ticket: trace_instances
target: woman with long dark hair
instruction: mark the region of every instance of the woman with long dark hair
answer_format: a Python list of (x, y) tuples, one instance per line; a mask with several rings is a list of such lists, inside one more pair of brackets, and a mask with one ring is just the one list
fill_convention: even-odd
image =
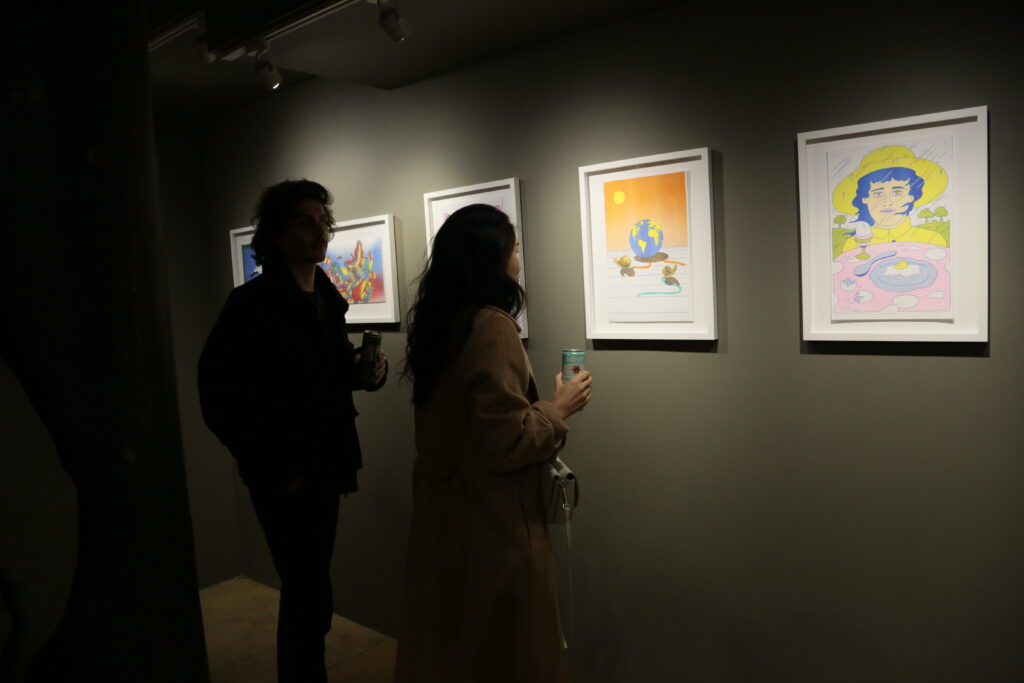
[(431, 258), (421, 278), (409, 328), (405, 374), (413, 383), (417, 456), (414, 467), (414, 508), (407, 561), (407, 575), (395, 677), (396, 683), (564, 683), (568, 678), (552, 554), (542, 508), (539, 481), (540, 466), (555, 455), (569, 430), (564, 421), (584, 407), (591, 397), (591, 377), (585, 372), (565, 385), (557, 374), (552, 401), (541, 401), (515, 320), (525, 301), (518, 279), (520, 268), (515, 232), (506, 215), (493, 207), (477, 204), (457, 210), (445, 222), (434, 239)]

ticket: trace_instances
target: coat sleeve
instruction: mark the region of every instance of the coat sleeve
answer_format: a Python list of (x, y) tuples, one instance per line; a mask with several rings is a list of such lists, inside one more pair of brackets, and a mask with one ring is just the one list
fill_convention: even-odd
[(525, 352), (512, 319), (484, 310), (477, 317), (462, 353), (467, 416), (474, 444), (484, 459), (485, 468), (494, 473), (506, 473), (548, 460), (558, 449), (558, 445), (568, 432), (568, 427), (549, 401), (532, 401), (528, 398), (530, 370)]
[[(383, 377), (378, 384), (366, 386), (360, 379), (356, 359), (357, 354), (361, 353), (361, 344), (358, 348), (352, 344), (348, 338), (346, 316), (350, 306), (324, 275), (324, 288), (328, 290), (328, 296), (334, 311), (338, 342), (334, 351), (340, 365), (341, 374), (346, 380), (348, 388), (352, 391), (362, 390), (373, 392), (382, 388), (387, 380), (387, 366)], [(317, 274), (318, 280), (322, 278)]]
[(388, 378), (389, 370), (389, 365), (387, 359), (385, 359), (385, 369), (384, 374), (381, 379), (379, 383), (369, 386), (363, 386), (361, 385), (357, 388), (362, 389), (368, 392), (374, 392), (380, 390), (386, 383)]

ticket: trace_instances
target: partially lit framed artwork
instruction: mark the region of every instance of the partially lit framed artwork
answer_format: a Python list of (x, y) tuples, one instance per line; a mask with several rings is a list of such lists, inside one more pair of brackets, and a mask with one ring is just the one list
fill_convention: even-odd
[(252, 237), (255, 231), (255, 227), (249, 226), (229, 231), (234, 286), (239, 286), (260, 274), (263, 269), (256, 263), (251, 245)]
[[(350, 305), (346, 318), (348, 324), (396, 323), (400, 321), (393, 219), (389, 214), (334, 223), (325, 260), (319, 264), (338, 290)], [(254, 227), (246, 227), (230, 231), (234, 284), (238, 286), (260, 274), (261, 268), (255, 262), (251, 245)]]
[(396, 323), (400, 320), (393, 220), (391, 214), (351, 220), (335, 223), (325, 259), (320, 265), (338, 290), (350, 305), (346, 318), (348, 324)]
[[(515, 229), (520, 245), (519, 255), (522, 267), (519, 280), (521, 286), (526, 290), (526, 269), (523, 234), (520, 216), (519, 182), (517, 178), (506, 179), (425, 193), (424, 198), (427, 251), (429, 255), (434, 237), (447, 218), (458, 209), (473, 204), (488, 204), (506, 213)], [(526, 338), (528, 334), (527, 313), (524, 308), (517, 321), (521, 328), (521, 337)]]
[(987, 107), (959, 110), (805, 133), (798, 135), (800, 196), (803, 338), (807, 340), (866, 341), (918, 341), (983, 342), (988, 340), (988, 248)]
[(579, 167), (587, 339), (670, 339), (713, 340), (717, 337), (710, 150), (703, 148)]

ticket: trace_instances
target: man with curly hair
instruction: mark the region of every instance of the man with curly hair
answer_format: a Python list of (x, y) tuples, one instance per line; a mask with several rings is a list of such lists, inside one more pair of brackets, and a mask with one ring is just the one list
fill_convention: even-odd
[(386, 359), (378, 354), (373, 385), (361, 386), (355, 370), (359, 355), (347, 338), (345, 315), (349, 306), (318, 265), (324, 259), (332, 228), (331, 195), (322, 185), (308, 180), (285, 181), (264, 190), (257, 205), (252, 249), (263, 273), (232, 291), (206, 343), (199, 362), (198, 385), (205, 422), (235, 458), (267, 540), (281, 583), (277, 638), (279, 683), (326, 681), (323, 638), (329, 630), (333, 609), (330, 562), (334, 544), (340, 495), (357, 491), (356, 473), (363, 463), (356, 431), (353, 389), (378, 390), (386, 381)]

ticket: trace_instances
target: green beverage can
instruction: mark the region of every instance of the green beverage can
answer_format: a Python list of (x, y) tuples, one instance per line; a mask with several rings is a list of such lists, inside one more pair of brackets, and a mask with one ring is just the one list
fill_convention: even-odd
[(585, 351), (582, 349), (564, 349), (561, 351), (562, 367), (562, 379), (563, 383), (568, 383), (578, 375), (585, 370)]
[(374, 366), (376, 361), (377, 352), (381, 345), (382, 341), (382, 336), (380, 332), (372, 330), (365, 330), (362, 337), (361, 354), (358, 368), (359, 382), (365, 386), (372, 386), (375, 382)]

